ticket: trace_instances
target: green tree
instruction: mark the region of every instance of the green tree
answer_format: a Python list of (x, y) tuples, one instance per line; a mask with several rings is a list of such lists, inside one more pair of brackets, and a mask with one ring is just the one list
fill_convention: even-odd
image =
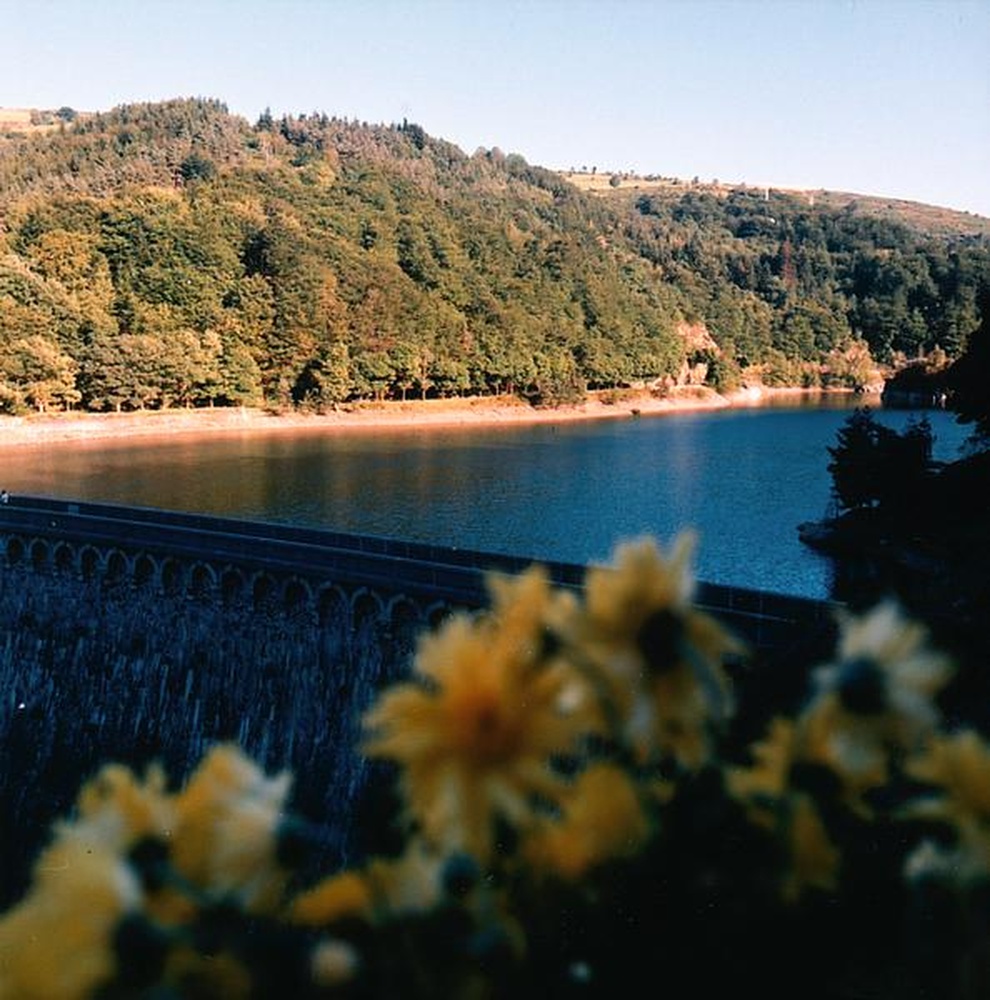
[(179, 174), (186, 183), (197, 181), (207, 181), (213, 179), (217, 172), (215, 164), (209, 158), (194, 150), (180, 163)]
[(328, 407), (334, 408), (350, 399), (356, 385), (348, 344), (338, 341), (320, 347), (315, 357), (307, 363), (293, 390), (293, 397), (296, 402), (322, 410)]
[(445, 351), (442, 351), (430, 361), (426, 385), (434, 387), (438, 396), (445, 397), (460, 395), (469, 391), (472, 385), (470, 366), (463, 358)]
[(355, 391), (358, 395), (366, 398), (370, 397), (378, 401), (384, 399), (394, 376), (392, 365), (387, 354), (380, 350), (357, 350), (354, 355), (353, 366)]
[(970, 335), (965, 353), (949, 368), (946, 380), (950, 393), (950, 404), (961, 422), (972, 424), (974, 428), (973, 443), (981, 447), (990, 447), (990, 285), (982, 294), (982, 324)]
[(706, 358), (708, 368), (706, 379), (706, 384), (710, 385), (720, 393), (731, 393), (742, 385), (742, 374), (738, 364), (730, 353), (720, 352), (709, 356)]
[(574, 358), (569, 352), (544, 350), (535, 357), (535, 376), (527, 392), (528, 397), (533, 406), (546, 407), (555, 407), (583, 402), (586, 397), (586, 383), (580, 374)]
[(932, 457), (933, 439), (931, 427), (927, 420), (912, 421), (903, 433), (899, 433), (877, 422), (868, 408), (856, 409), (839, 431), (836, 445), (828, 449), (832, 460), (828, 466), (832, 479), (832, 495), (841, 511), (884, 508), (886, 513), (898, 516), (910, 509), (925, 481), (933, 471)]
[(167, 396), (167, 365), (165, 359), (167, 349), (161, 338), (153, 335), (128, 333), (115, 336), (94, 336), (83, 358), (80, 374), (80, 386), (86, 406), (91, 409), (120, 411), (160, 407)]
[[(721, 196), (669, 184), (629, 200), (622, 185), (584, 194), (557, 174), (495, 150), (467, 155), (413, 126), (375, 126), (312, 114), (275, 120), (265, 113), (253, 127), (213, 100), (128, 105), (73, 121), (73, 127), (6, 142), (0, 162), (0, 346), (35, 335), (47, 338), (81, 366), (80, 375), (96, 386), (95, 357), (119, 335), (149, 335), (163, 345), (159, 403), (185, 397), (194, 405), (231, 398), (215, 368), (237, 366), (247, 383), (233, 396), (253, 399), (252, 374), (229, 354), (250, 351), (267, 401), (290, 406), (304, 381), (324, 365), (328, 344), (348, 344), (356, 396), (385, 398), (410, 393), (535, 391), (538, 367), (544, 388), (563, 383), (554, 372), (569, 354), (581, 379), (597, 387), (653, 379), (679, 370), (686, 352), (678, 323), (703, 324), (726, 356), (739, 366), (762, 365), (786, 384), (816, 383), (823, 364), (835, 367), (850, 337), (859, 338), (881, 363), (943, 347), (954, 360), (979, 324), (979, 291), (990, 283), (990, 246), (977, 221), (954, 217), (944, 232), (893, 219), (890, 206), (819, 204), (777, 192), (732, 191)], [(212, 359), (203, 377), (182, 377), (174, 352), (190, 332)], [(202, 339), (213, 330), (223, 347)]]
[(215, 400), (222, 405), (241, 406), (259, 405), (263, 400), (261, 371), (251, 350), (237, 338), (223, 338), (219, 361), (219, 379), (215, 392)]

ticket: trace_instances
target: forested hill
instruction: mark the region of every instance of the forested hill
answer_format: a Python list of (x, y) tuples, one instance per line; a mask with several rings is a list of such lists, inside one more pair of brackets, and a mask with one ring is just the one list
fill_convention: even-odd
[(83, 116), (61, 108), (44, 129), (0, 133), (0, 410), (78, 405), (93, 409), (239, 404), (326, 406), (361, 398), (516, 392), (540, 404), (572, 399), (591, 388), (670, 383), (690, 372), (725, 387), (742, 376), (774, 382), (864, 381), (878, 362), (937, 350), (955, 356), (979, 321), (976, 303), (990, 280), (990, 242), (986, 235), (925, 229), (783, 194), (744, 190), (643, 192), (625, 199), (601, 199), (554, 173), (493, 149), (468, 154), (412, 124), (370, 125), (316, 114), (246, 122), (217, 101), (197, 99), (127, 106)]

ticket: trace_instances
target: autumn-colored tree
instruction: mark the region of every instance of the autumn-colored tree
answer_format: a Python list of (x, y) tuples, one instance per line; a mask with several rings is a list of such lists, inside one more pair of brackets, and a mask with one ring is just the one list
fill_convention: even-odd
[(76, 386), (77, 365), (73, 358), (62, 352), (54, 342), (42, 336), (34, 335), (13, 342), (0, 353), (0, 375), (8, 386), (29, 406), (40, 412), (45, 412), (51, 408), (67, 409), (80, 400), (81, 395)]

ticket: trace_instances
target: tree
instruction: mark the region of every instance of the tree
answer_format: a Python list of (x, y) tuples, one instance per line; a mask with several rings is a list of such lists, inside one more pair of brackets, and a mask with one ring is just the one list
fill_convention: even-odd
[(9, 386), (15, 390), (26, 403), (43, 413), (53, 406), (63, 408), (78, 402), (81, 397), (76, 387), (77, 364), (70, 356), (60, 351), (56, 344), (45, 337), (35, 335), (13, 342), (0, 359), (0, 366)]
[(193, 330), (183, 329), (161, 338), (161, 350), (159, 355), (161, 396), (160, 405), (166, 407), (174, 405), (187, 406), (211, 402), (214, 398), (221, 382), (220, 361), (221, 344), (219, 336), (214, 332), (208, 332), (202, 335)]
[(296, 402), (322, 410), (328, 406), (334, 408), (350, 398), (354, 390), (355, 383), (348, 344), (338, 341), (320, 347), (315, 357), (307, 363), (294, 387), (293, 397)]
[(385, 397), (394, 374), (388, 354), (380, 350), (361, 350), (354, 353), (353, 366), (355, 390), (361, 396), (372, 396), (377, 402)]
[(114, 410), (154, 408), (162, 404), (164, 392), (163, 376), (167, 369), (163, 361), (166, 349), (160, 337), (147, 334), (122, 334), (115, 336), (96, 336), (88, 347), (81, 366), (80, 383), (84, 402), (88, 408), (96, 410)]
[(245, 262), (250, 278), (267, 280), (270, 287), (273, 316), (258, 356), (266, 399), (282, 404), (291, 403), (292, 388), (312, 355), (321, 325), (325, 328), (326, 321), (321, 311), (325, 303), (326, 284), (324, 270), (311, 248), (298, 216), (281, 205), (268, 208), (265, 228), (250, 235), (244, 249)]
[(179, 173), (183, 180), (188, 183), (196, 180), (207, 181), (213, 179), (217, 172), (216, 167), (212, 160), (193, 150), (180, 164)]
[(579, 372), (574, 358), (569, 352), (563, 351), (546, 350), (535, 356), (536, 370), (535, 377), (527, 392), (531, 403), (535, 406), (552, 407), (581, 403), (586, 399), (586, 384)]
[(729, 393), (739, 388), (742, 383), (742, 375), (738, 364), (732, 356), (724, 352), (719, 352), (718, 354), (712, 353), (707, 357), (707, 367), (706, 384), (710, 385), (720, 393)]
[(435, 387), (436, 393), (441, 397), (447, 397), (460, 394), (469, 390), (471, 386), (471, 373), (468, 365), (460, 358), (446, 352), (442, 352), (430, 362), (428, 376), (429, 384)]
[(965, 354), (948, 369), (946, 382), (951, 394), (949, 403), (961, 422), (974, 424), (973, 444), (985, 446), (990, 445), (990, 287), (982, 296), (982, 324), (971, 334)]
[(112, 325), (110, 314), (114, 293), (110, 272), (106, 259), (97, 249), (97, 238), (94, 234), (62, 229), (51, 229), (42, 233), (27, 247), (24, 255), (34, 272), (42, 276), (50, 286), (63, 289), (77, 305), (82, 319), (102, 328)]
[(219, 362), (219, 382), (216, 388), (216, 401), (222, 405), (247, 406), (259, 404), (263, 399), (260, 369), (250, 349), (236, 338), (223, 338)]
[(260, 274), (250, 274), (235, 281), (224, 297), (221, 318), (222, 329), (236, 340), (252, 351), (257, 362), (264, 354), (264, 344), (270, 333), (275, 317), (275, 304), (274, 295), (269, 281)]
[(859, 391), (868, 386), (876, 377), (876, 366), (870, 354), (869, 347), (864, 340), (852, 338), (831, 350), (827, 358), (827, 372), (829, 384), (850, 388)]
[(827, 449), (832, 459), (827, 468), (832, 478), (832, 495), (841, 511), (884, 509), (886, 513), (899, 516), (915, 502), (924, 483), (933, 470), (932, 456), (933, 436), (928, 420), (912, 421), (901, 434), (877, 422), (868, 408), (860, 408), (853, 413), (838, 432), (836, 445)]

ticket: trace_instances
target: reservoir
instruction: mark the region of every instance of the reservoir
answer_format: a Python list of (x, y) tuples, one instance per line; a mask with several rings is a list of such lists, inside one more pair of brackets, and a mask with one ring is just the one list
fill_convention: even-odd
[[(242, 517), (574, 563), (605, 561), (618, 541), (649, 533), (666, 546), (679, 530), (692, 527), (699, 537), (694, 565), (700, 580), (818, 598), (828, 594), (829, 563), (799, 542), (797, 525), (823, 516), (830, 500), (829, 447), (858, 400), (833, 396), (826, 401), (655, 416), (481, 428), (476, 426), (349, 432), (304, 431), (252, 432), (214, 437), (55, 443), (0, 451), (0, 485), (10, 491)], [(969, 432), (949, 412), (876, 410), (880, 421), (898, 430), (924, 414), (933, 424), (936, 458), (952, 460)]]

